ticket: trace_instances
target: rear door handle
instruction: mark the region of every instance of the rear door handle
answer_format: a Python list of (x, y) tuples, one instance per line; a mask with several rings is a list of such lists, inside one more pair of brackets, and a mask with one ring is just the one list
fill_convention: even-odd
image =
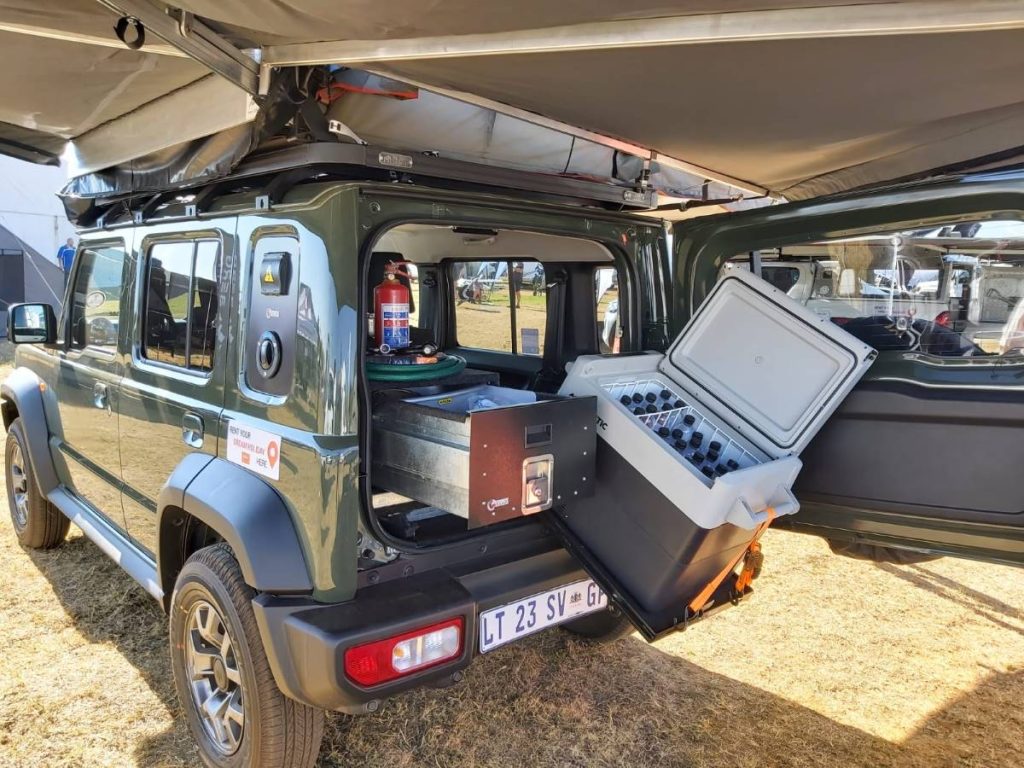
[(188, 446), (192, 448), (198, 449), (202, 447), (204, 442), (204, 428), (202, 419), (199, 415), (191, 413), (186, 413), (182, 419), (182, 438), (184, 443)]
[(97, 382), (94, 386), (93, 391), (93, 400), (95, 408), (104, 409), (109, 409), (109, 391), (107, 385), (101, 382)]

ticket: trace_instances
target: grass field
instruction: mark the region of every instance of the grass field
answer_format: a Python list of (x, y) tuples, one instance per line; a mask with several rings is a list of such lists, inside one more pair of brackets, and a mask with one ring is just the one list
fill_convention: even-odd
[[(457, 688), (416, 692), (387, 703), (378, 715), (360, 718), (329, 715), (322, 766), (452, 767), (657, 766), (743, 768), (786, 766), (1017, 768), (1024, 738), (1024, 570), (947, 559), (918, 566), (877, 565), (834, 557), (819, 539), (771, 531), (765, 538), (766, 566), (753, 599), (687, 631), (649, 646), (634, 636), (608, 647), (591, 647), (553, 630), (480, 658)], [(1, 767), (192, 766), (198, 763), (178, 710), (169, 673), (165, 619), (157, 604), (75, 529), (64, 547), (40, 554), (18, 548), (5, 509), (0, 517), (0, 763)]]

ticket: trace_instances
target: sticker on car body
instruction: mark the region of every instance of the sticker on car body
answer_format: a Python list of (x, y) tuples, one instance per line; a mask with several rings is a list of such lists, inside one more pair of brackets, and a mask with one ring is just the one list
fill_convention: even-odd
[(235, 421), (229, 421), (227, 425), (227, 459), (231, 462), (274, 480), (279, 480), (280, 468), (281, 436)]

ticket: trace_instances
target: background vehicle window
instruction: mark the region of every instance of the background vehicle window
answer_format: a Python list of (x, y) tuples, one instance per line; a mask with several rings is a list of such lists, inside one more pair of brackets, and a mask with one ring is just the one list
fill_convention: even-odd
[(215, 321), (217, 305), (217, 282), (219, 270), (219, 244), (214, 241), (159, 243), (150, 248), (146, 270), (146, 303), (143, 339), (143, 356), (150, 360), (200, 371), (212, 370), (215, 335)]
[(762, 277), (780, 291), (788, 292), (799, 282), (800, 274), (799, 269), (779, 266), (762, 266)]
[[(940, 357), (968, 357), (1021, 354), (1024, 346), (1024, 221), (988, 221), (963, 223), (924, 230), (885, 232), (874, 235), (840, 240), (795, 244), (761, 252), (762, 276), (819, 315), (828, 318), (879, 350), (917, 351)], [(749, 268), (750, 256), (745, 254), (730, 261), (726, 268)]]
[(619, 286), (617, 270), (613, 267), (600, 267), (594, 270), (595, 298), (595, 306), (599, 346), (601, 354), (619, 353), (622, 330), (619, 313)]
[(110, 352), (116, 350), (125, 258), (125, 251), (120, 245), (84, 249), (78, 259), (79, 267), (76, 273), (70, 320), (71, 346), (80, 349), (88, 346)]
[(543, 265), (537, 261), (489, 261), (458, 262), (450, 266), (455, 295), (456, 331), (459, 345), (468, 347), (528, 355), (539, 356), (543, 354), (547, 315), (547, 298)]

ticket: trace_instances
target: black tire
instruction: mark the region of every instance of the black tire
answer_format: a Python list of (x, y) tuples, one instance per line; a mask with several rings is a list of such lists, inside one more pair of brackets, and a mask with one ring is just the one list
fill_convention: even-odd
[(69, 529), (70, 521), (40, 493), (31, 464), (21, 418), (16, 418), (9, 427), (5, 449), (5, 479), (12, 522), (19, 542), (23, 546), (34, 549), (50, 549), (60, 545), (65, 539)]
[(855, 559), (881, 563), (907, 565), (934, 561), (943, 557), (943, 555), (923, 553), (915, 551), (858, 542), (827, 539), (830, 549), (835, 554)]
[[(178, 696), (204, 764), (212, 768), (307, 768), (315, 763), (323, 736), (324, 712), (289, 699), (278, 689), (268, 663), (251, 605), (255, 592), (244, 581), (238, 564), (227, 544), (217, 544), (197, 551), (187, 560), (176, 581), (170, 609), (170, 637), (172, 670)], [(241, 710), (244, 718), (234, 739), (234, 750), (229, 752), (219, 743), (211, 720), (219, 720), (223, 729), (228, 716), (207, 719), (202, 716), (196, 700), (203, 691), (193, 692), (192, 673), (196, 668), (191, 658), (202, 657), (186, 647), (186, 629), (189, 643), (205, 652), (213, 648), (223, 649), (223, 642), (207, 644), (195, 622), (209, 616), (209, 605), (217, 611), (215, 627), (227, 632), (230, 643), (228, 654), (212, 654), (222, 661), (218, 670), (215, 662), (210, 663), (211, 671), (202, 679), (212, 689), (215, 684), (221, 697), (234, 702), (233, 711)]]
[(589, 642), (602, 644), (615, 642), (633, 633), (634, 627), (616, 608), (610, 608), (606, 610), (599, 611), (565, 623), (560, 627), (565, 631)]

